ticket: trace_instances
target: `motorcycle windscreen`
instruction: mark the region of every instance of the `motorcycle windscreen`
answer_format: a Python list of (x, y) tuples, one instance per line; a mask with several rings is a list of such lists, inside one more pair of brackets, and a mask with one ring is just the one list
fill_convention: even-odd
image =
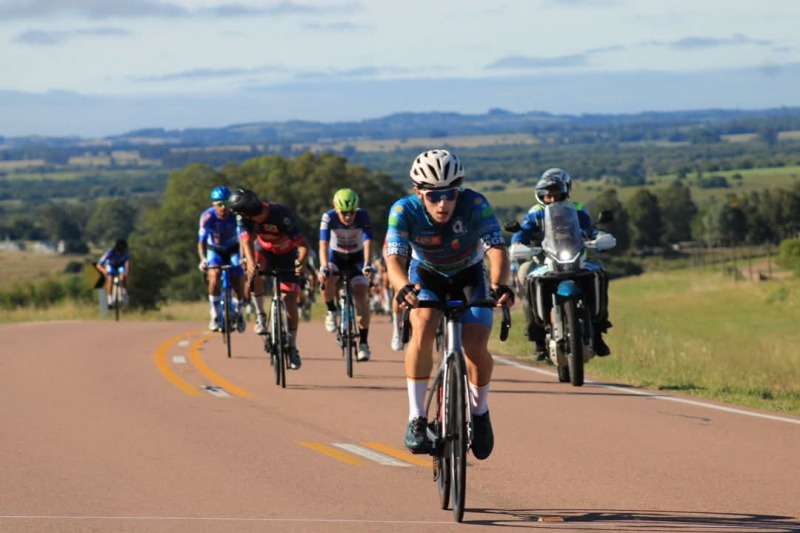
[(572, 262), (578, 259), (584, 248), (583, 234), (581, 230), (576, 207), (573, 202), (562, 201), (549, 204), (545, 208), (543, 247), (547, 254), (560, 263)]

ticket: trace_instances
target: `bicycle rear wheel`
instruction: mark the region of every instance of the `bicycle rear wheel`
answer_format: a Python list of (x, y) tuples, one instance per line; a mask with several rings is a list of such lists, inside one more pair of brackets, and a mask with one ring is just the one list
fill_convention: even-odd
[(232, 358), (231, 335), (232, 324), (231, 307), (232, 299), (230, 287), (226, 287), (223, 296), (223, 306), (224, 310), (223, 317), (224, 322), (223, 325), (223, 341), (226, 345), (227, 349), (227, 357)]
[(462, 522), (465, 505), (467, 465), (466, 459), (468, 444), (468, 422), (466, 410), (468, 406), (466, 399), (467, 390), (466, 385), (467, 378), (462, 355), (456, 354), (448, 364), (449, 379), (447, 384), (448, 412), (446, 419), (448, 423), (448, 434), (451, 441), (450, 446), (450, 461), (452, 481), (451, 490), (454, 517), (456, 522)]
[(444, 408), (444, 390), (443, 385), (444, 373), (440, 371), (436, 376), (432, 385), (428, 391), (426, 403), (426, 415), (431, 429), (437, 438), (432, 451), (433, 476), (438, 488), (440, 506), (444, 511), (449, 507), (451, 486), (451, 480), (449, 448), (443, 426)]

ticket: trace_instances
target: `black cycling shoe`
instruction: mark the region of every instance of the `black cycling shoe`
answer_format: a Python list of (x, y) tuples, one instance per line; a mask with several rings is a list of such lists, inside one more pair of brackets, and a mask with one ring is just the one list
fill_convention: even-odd
[(430, 449), (430, 443), (427, 437), (427, 418), (423, 417), (414, 417), (408, 424), (405, 436), (405, 445), (413, 454), (419, 454), (428, 453)]
[(493, 433), (488, 410), (484, 415), (472, 415), (473, 427), (473, 440), (471, 448), (473, 455), (476, 459), (481, 460), (488, 458), (493, 451), (494, 441)]
[(594, 351), (596, 356), (603, 357), (610, 355), (611, 353), (609, 346), (605, 342), (602, 337), (603, 336), (598, 335), (594, 341)]
[(534, 343), (533, 356), (535, 361), (540, 362), (538, 361), (543, 361), (547, 360), (544, 342), (540, 343)]

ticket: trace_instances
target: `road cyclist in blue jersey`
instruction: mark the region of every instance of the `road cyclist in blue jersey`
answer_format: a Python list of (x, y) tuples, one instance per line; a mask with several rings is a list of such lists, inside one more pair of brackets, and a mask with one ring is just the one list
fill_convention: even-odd
[(325, 327), (328, 332), (335, 332), (338, 326), (339, 312), (336, 305), (336, 294), (339, 275), (347, 271), (351, 276), (351, 286), (356, 308), (359, 337), (357, 360), (361, 362), (368, 361), (371, 356), (368, 340), (370, 319), (369, 298), (369, 288), (374, 269), (371, 265), (372, 243), (373, 236), (367, 211), (359, 207), (359, 197), (353, 189), (345, 188), (335, 192), (333, 199), (333, 209), (326, 211), (322, 216), (320, 223), (319, 259), (320, 264), (319, 280), (322, 287), (327, 311), (325, 319)]
[(210, 196), (213, 206), (203, 211), (199, 218), (199, 224), (197, 250), (200, 260), (199, 269), (206, 274), (208, 282), (208, 295), (210, 307), (209, 331), (221, 331), (220, 317), (217, 316), (221, 297), (221, 265), (231, 265), (236, 267), (230, 271), (234, 295), (232, 304), (233, 318), (239, 333), (245, 332), (246, 324), (242, 307), (243, 299), (243, 271), (240, 264), (240, 248), (237, 229), (236, 219), (229, 209), (230, 190), (224, 186), (218, 186), (211, 191)]
[[(129, 278), (130, 264), (130, 255), (127, 240), (123, 239), (117, 239), (113, 247), (105, 251), (99, 260), (96, 264), (96, 268), (106, 279), (106, 295), (109, 308), (119, 305), (123, 305), (127, 304), (127, 291)], [(118, 302), (113, 301), (112, 293), (113, 289), (113, 279), (116, 275), (119, 277), (120, 284), (123, 289), (123, 302)]]
[[(433, 364), (433, 346), (442, 311), (431, 308), (414, 308), (419, 300), (444, 300), (447, 294), (460, 293), (469, 301), (492, 298), (501, 306), (513, 304), (513, 293), (509, 287), (509, 259), (501, 227), (488, 200), (476, 191), (462, 187), (464, 170), (458, 158), (447, 150), (430, 150), (420, 154), (413, 162), (410, 175), (414, 188), (414, 193), (399, 200), (390, 208), (385, 250), (388, 275), (399, 303), (412, 308), (410, 315), (411, 335), (405, 354), (405, 366), (409, 404), (409, 419), (405, 435), (405, 445), (413, 452), (422, 453), (431, 446), (426, 434), (427, 422), (424, 401)], [(486, 459), (493, 451), (494, 437), (489, 414), (488, 398), (494, 361), (487, 347), (494, 317), (492, 310), (478, 307), (467, 310), (462, 317), (462, 338), (467, 364), (474, 438), (472, 452), (476, 459)], [(411, 255), (408, 272), (404, 258)], [(485, 259), (490, 263), (486, 272)]]

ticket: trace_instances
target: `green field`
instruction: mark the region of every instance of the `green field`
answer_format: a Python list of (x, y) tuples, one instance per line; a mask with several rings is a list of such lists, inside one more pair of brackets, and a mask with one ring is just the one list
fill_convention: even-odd
[[(594, 358), (586, 367), (587, 379), (606, 380), (711, 399), (768, 410), (800, 415), (800, 330), (796, 327), (800, 317), (800, 280), (784, 274), (768, 281), (736, 281), (718, 267), (653, 273), (612, 281), (609, 292), (611, 321), (614, 325), (606, 336), (613, 353), (609, 358)], [(494, 351), (528, 359), (532, 345), (522, 336), (522, 318), (518, 311), (511, 338), (506, 345), (493, 340)]]
[[(723, 200), (728, 194), (741, 195), (747, 192), (776, 188), (789, 188), (800, 180), (800, 166), (792, 166), (712, 172), (705, 176), (725, 176), (731, 186), (727, 188), (701, 188), (694, 185), (691, 175), (685, 182), (690, 188), (693, 200), (701, 208), (715, 200)], [(620, 200), (623, 204), (631, 198), (636, 191), (643, 187), (652, 190), (665, 187), (675, 181), (676, 175), (665, 175), (648, 178), (648, 185), (640, 187), (623, 187), (604, 181), (581, 181), (578, 176), (573, 176), (573, 184), (572, 197), (578, 201), (588, 203), (605, 190), (615, 189)], [(530, 207), (535, 201), (533, 185), (516, 182), (509, 183), (503, 191), (489, 190), (497, 186), (497, 182), (485, 181), (483, 182), (471, 182), (470, 185), (480, 191), (485, 191), (486, 196), (495, 207)], [(741, 180), (732, 178), (735, 173), (741, 175)]]

